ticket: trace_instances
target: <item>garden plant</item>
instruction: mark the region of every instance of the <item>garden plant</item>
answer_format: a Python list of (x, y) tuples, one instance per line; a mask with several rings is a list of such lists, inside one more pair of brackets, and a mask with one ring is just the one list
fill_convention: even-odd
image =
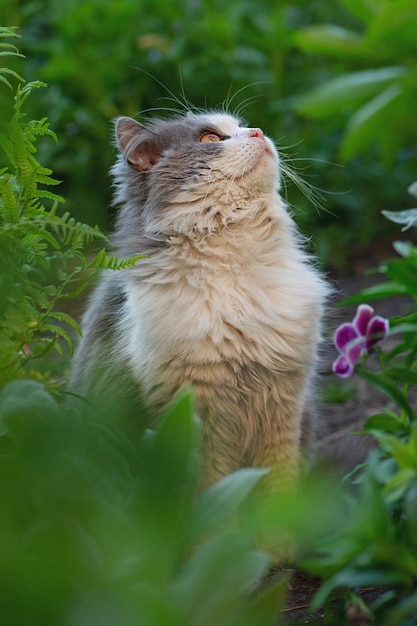
[[(335, 375), (358, 376), (384, 393), (387, 407), (366, 421), (363, 432), (372, 434), (377, 444), (365, 463), (341, 484), (334, 485), (313, 474), (298, 489), (253, 515), (253, 493), (265, 470), (245, 469), (233, 474), (199, 494), (199, 423), (193, 408), (192, 391), (186, 391), (167, 409), (154, 431), (132, 423), (131, 417), (100, 411), (87, 399), (73, 398), (65, 393), (65, 365), (56, 365), (56, 359), (68, 359), (79, 326), (64, 305), (81, 292), (102, 268), (118, 271), (141, 258), (119, 260), (105, 254), (107, 240), (99, 228), (82, 223), (61, 209), (63, 198), (55, 192), (58, 183), (51, 169), (40, 164), (39, 153), (48, 155), (44, 142), (57, 140), (47, 118), (31, 119), (25, 109), (34, 95), (51, 89), (36, 81), (26, 82), (11, 66), (0, 68), (0, 89), (10, 115), (1, 133), (0, 216), (0, 612), (8, 624), (132, 625), (167, 626), (249, 626), (285, 623), (283, 609), (290, 573), (268, 576), (272, 555), (255, 547), (252, 538), (257, 531), (267, 532), (273, 542), (291, 535), (295, 548), (294, 566), (319, 578), (321, 584), (312, 602), (309, 623), (344, 624), (377, 624), (381, 626), (412, 626), (417, 618), (417, 248), (411, 241), (417, 220), (417, 209), (385, 212), (385, 217), (411, 237), (394, 243), (395, 256), (378, 267), (383, 278), (348, 301), (360, 306), (353, 322), (347, 320), (336, 335), (336, 345), (343, 360), (334, 365)], [(389, 93), (361, 92), (361, 97), (378, 99), (350, 123), (343, 154), (346, 158), (366, 147), (366, 140), (355, 143), (354, 130), (367, 112), (366, 137), (371, 137), (379, 115), (414, 90), (413, 77), (397, 65), (396, 72), (377, 72), (373, 88), (387, 88)], [(378, 314), (378, 300), (398, 295), (408, 301), (409, 313), (386, 320)], [(337, 41), (343, 55), (359, 45), (352, 34), (334, 33), (314, 40), (334, 51)], [(0, 28), (0, 53), (10, 61), (19, 60), (15, 29)], [(344, 4), (378, 33), (373, 3), (346, 0)], [(379, 588), (378, 599), (369, 607), (360, 597), (362, 587)], [(315, 38), (304, 33), (304, 47)], [(402, 100), (402, 108), (410, 108), (410, 100)], [(412, 5), (401, 0), (402, 11)], [(411, 195), (416, 196), (416, 184), (410, 186)], [(324, 615), (313, 616), (320, 607)]]
[[(360, 304), (354, 320), (343, 324), (335, 331), (335, 342), (340, 354), (333, 366), (335, 374), (344, 378), (355, 373), (386, 396), (388, 408), (370, 417), (364, 425), (363, 432), (373, 434), (379, 446), (370, 453), (366, 463), (350, 477), (358, 485), (358, 492), (350, 502), (352, 508), (347, 525), (326, 543), (306, 566), (308, 570), (323, 577), (324, 581), (312, 605), (319, 606), (329, 600), (331, 593), (337, 588), (345, 599), (346, 588), (350, 588), (350, 593), (362, 586), (381, 586), (385, 589), (370, 610), (361, 603), (358, 595), (356, 605), (366, 622), (390, 626), (414, 625), (417, 614), (417, 554), (416, 545), (417, 519), (416, 515), (417, 477), (417, 247), (410, 242), (398, 241), (393, 244), (398, 256), (383, 263), (379, 269), (386, 279), (350, 298), (349, 302), (355, 304), (400, 295), (409, 301), (410, 311), (408, 315), (387, 320), (375, 315), (372, 306)], [(388, 213), (386, 217), (409, 228), (415, 224), (417, 209)], [(416, 184), (410, 186), (410, 192), (416, 197)], [(395, 340), (386, 347), (388, 336)]]

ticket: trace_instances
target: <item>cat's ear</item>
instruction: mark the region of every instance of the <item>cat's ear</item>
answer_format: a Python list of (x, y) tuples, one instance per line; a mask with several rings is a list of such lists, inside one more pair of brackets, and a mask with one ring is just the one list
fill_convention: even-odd
[(115, 129), (117, 145), (126, 158), (129, 163), (139, 171), (145, 171), (150, 169), (158, 160), (160, 156), (155, 135), (144, 126), (133, 119), (128, 117), (121, 117), (116, 120)]

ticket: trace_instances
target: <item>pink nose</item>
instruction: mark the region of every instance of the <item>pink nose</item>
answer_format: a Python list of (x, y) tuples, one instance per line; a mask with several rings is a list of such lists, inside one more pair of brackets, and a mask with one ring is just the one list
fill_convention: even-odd
[(259, 128), (252, 128), (254, 129), (250, 129), (250, 136), (253, 137), (263, 138), (264, 136), (264, 135), (263, 131)]

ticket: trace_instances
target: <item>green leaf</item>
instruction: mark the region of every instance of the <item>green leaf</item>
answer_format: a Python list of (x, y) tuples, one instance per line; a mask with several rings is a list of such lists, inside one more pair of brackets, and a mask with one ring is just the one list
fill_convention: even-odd
[(392, 113), (394, 106), (401, 97), (403, 93), (401, 84), (395, 84), (388, 87), (354, 113), (349, 120), (341, 147), (340, 153), (342, 161), (347, 161), (366, 149), (379, 139), (381, 126), (398, 116), (400, 110), (397, 110), (397, 114)]
[(106, 269), (117, 271), (129, 268), (134, 267), (139, 260), (146, 257), (146, 255), (136, 255), (131, 257), (127, 259), (120, 259), (116, 256), (107, 256), (105, 249), (101, 249), (97, 255), (94, 259), (88, 266), (89, 268)]
[(386, 266), (389, 277), (395, 280), (397, 284), (402, 286), (407, 290), (408, 295), (417, 297), (417, 256), (410, 256), (412, 255), (399, 259), (394, 259), (387, 262)]
[(395, 382), (382, 372), (374, 372), (361, 367), (357, 367), (356, 370), (359, 376), (376, 388), (386, 394), (399, 408), (403, 410), (410, 419), (415, 419), (415, 414), (404, 392), (399, 388)]
[(173, 400), (165, 411), (158, 429), (157, 438), (160, 442), (171, 440), (172, 435), (175, 436), (178, 431), (178, 427), (183, 426), (187, 435), (187, 442), (189, 436), (194, 429), (192, 424), (195, 413), (193, 393), (191, 389), (184, 390)]
[(411, 440), (409, 441), (403, 441), (396, 435), (389, 434), (379, 431), (375, 431), (373, 434), (382, 447), (393, 456), (397, 464), (400, 469), (413, 469), (414, 472), (417, 471), (417, 456), (416, 452), (413, 448)]
[[(390, 328), (389, 335), (407, 334), (411, 334), (417, 336), (417, 312), (404, 317), (398, 316), (390, 318)], [(401, 348), (402, 344), (398, 344), (394, 349)]]
[(335, 589), (343, 587), (351, 589), (355, 587), (370, 586), (405, 584), (409, 583), (409, 577), (394, 569), (385, 572), (380, 569), (370, 569), (362, 572), (357, 570), (352, 567), (346, 567), (338, 572), (332, 577), (324, 583), (314, 597), (311, 606), (313, 610), (317, 610), (324, 605), (329, 596)]
[(221, 479), (202, 494), (196, 504), (191, 524), (193, 529), (193, 536), (198, 537), (212, 530), (221, 523), (232, 515), (245, 500), (263, 476), (267, 475), (270, 470), (262, 468), (243, 468)]
[(330, 80), (304, 96), (297, 107), (299, 112), (317, 119), (325, 118), (333, 114), (340, 114), (341, 108), (345, 106), (354, 104), (373, 96), (389, 85), (409, 75), (410, 69), (400, 66), (394, 66), (370, 70), (365, 70), (344, 75)]
[(392, 281), (386, 281), (361, 290), (359, 293), (347, 298), (340, 303), (341, 306), (345, 306), (353, 304), (357, 304), (372, 300), (384, 299), (392, 296), (401, 295), (409, 295), (407, 288), (403, 285)]
[[(408, 324), (406, 323), (402, 324), (398, 323), (395, 327), (391, 328), (390, 329), (390, 336), (401, 334), (407, 334), (411, 333), (417, 335), (417, 324)], [(390, 323), (391, 325), (391, 320)]]
[[(412, 385), (417, 385), (417, 372), (409, 368), (403, 367), (394, 367), (386, 370), (387, 375), (393, 380), (398, 382), (405, 383)], [(416, 332), (416, 328), (414, 328), (414, 332)]]
[(408, 188), (408, 192), (412, 195), (417, 198), (417, 181), (413, 182)]
[(412, 485), (415, 484), (417, 476), (417, 467), (415, 468), (406, 467), (396, 472), (385, 485), (384, 488), (386, 499), (389, 504), (392, 504), (402, 499)]
[(179, 500), (183, 497), (187, 497), (189, 492), (198, 481), (199, 477), (198, 473), (199, 421), (195, 414), (193, 396), (192, 391), (188, 389), (181, 392), (171, 403), (164, 413), (153, 438), (148, 440), (143, 452), (148, 464), (148, 470), (153, 472), (153, 488), (161, 490), (160, 494), (170, 492), (170, 496), (175, 497)]
[(363, 432), (368, 433), (372, 431), (379, 430), (391, 433), (400, 432), (404, 432), (404, 425), (398, 415), (393, 412), (387, 410), (383, 413), (376, 414), (370, 417), (366, 422), (363, 428)]
[(361, 20), (367, 23), (371, 22), (376, 15), (381, 11), (381, 0), (341, 0), (342, 4), (356, 17)]
[(380, 212), (386, 217), (386, 218), (395, 223), (404, 224), (404, 226), (401, 230), (403, 232), (408, 229), (412, 227), (417, 227), (417, 208), (413, 208), (408, 210), (396, 211), (388, 211), (384, 210)]
[(370, 25), (367, 34), (367, 40), (372, 46), (384, 45), (389, 51), (393, 51), (397, 57), (405, 58), (409, 55), (415, 53), (416, 48), (417, 10), (415, 0), (403, 0), (387, 1), (385, 0), (380, 10)]
[(47, 391), (43, 385), (37, 382), (29, 380), (15, 380), (4, 386), (0, 392), (0, 418), (2, 431), (8, 430), (11, 424), (16, 422), (20, 424), (22, 420), (26, 418), (30, 419), (37, 415), (49, 417), (59, 412), (59, 406)]
[(405, 241), (396, 241), (392, 244), (394, 248), (399, 255), (406, 258), (410, 257), (414, 257), (415, 260), (417, 260), (417, 249), (414, 245), (409, 242)]
[(53, 311), (48, 316), (62, 323), (66, 324), (70, 326), (75, 330), (76, 330), (77, 334), (81, 336), (82, 334), (81, 328), (74, 318), (70, 315), (66, 313)]
[[(412, 593), (396, 604), (386, 612), (385, 617), (386, 624), (402, 624), (412, 626), (417, 610), (417, 593)], [(411, 621), (406, 619), (411, 617)]]
[(229, 613), (240, 609), (243, 594), (249, 592), (265, 573), (270, 562), (268, 555), (249, 549), (249, 543), (236, 536), (222, 536), (216, 538), (204, 545), (193, 555), (173, 586), (173, 602), (178, 608), (183, 617), (182, 623), (191, 626), (202, 626), (230, 624), (230, 618)]
[(345, 57), (353, 56), (355, 57), (359, 56), (363, 57), (362, 40), (361, 36), (350, 30), (332, 25), (320, 25), (307, 28), (297, 32), (295, 36), (295, 42), (303, 51), (315, 53), (335, 55)]
[(262, 591), (257, 593), (252, 596), (249, 606), (245, 603), (242, 607), (242, 613), (235, 622), (236, 626), (273, 626), (277, 624), (277, 616), (284, 605), (288, 584), (287, 579), (283, 576)]
[(4, 83), (11, 89), (13, 88), (11, 83), (10, 82), (7, 78), (5, 78), (4, 74), (8, 74), (9, 76), (13, 76), (16, 80), (21, 81), (23, 84), (24, 80), (17, 72), (16, 72), (8, 68), (0, 68), (0, 81)]

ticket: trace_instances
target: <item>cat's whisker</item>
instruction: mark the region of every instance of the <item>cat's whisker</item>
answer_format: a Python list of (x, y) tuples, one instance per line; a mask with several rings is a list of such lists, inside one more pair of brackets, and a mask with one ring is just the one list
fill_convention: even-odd
[[(231, 110), (232, 103), (237, 97), (240, 94), (244, 91), (258, 85), (266, 84), (270, 84), (269, 81), (255, 81), (244, 86), (239, 89), (230, 97), (231, 85), (226, 99), (223, 104), (224, 108), (223, 110), (227, 113), (231, 111), (231, 114), (239, 117), (241, 111), (241, 107), (242, 103), (238, 104), (232, 111)], [(259, 96), (250, 96), (243, 101), (244, 102), (248, 101), (253, 98), (257, 98)]]
[(181, 97), (176, 96), (168, 87), (153, 74), (142, 68), (133, 65), (132, 68), (148, 76), (166, 91), (168, 95), (160, 98), (160, 100), (166, 100), (174, 103), (178, 105), (178, 108), (161, 108), (149, 109), (150, 111), (155, 110), (160, 110), (173, 111), (178, 114), (178, 113), (191, 112), (197, 113), (201, 110), (190, 102), (191, 101), (186, 97), (182, 77), (181, 70), (179, 70), (179, 76), (181, 88)]
[(177, 108), (171, 107), (151, 107), (153, 108), (144, 109), (140, 112), (142, 117), (148, 113), (158, 112), (159, 113), (161, 112), (166, 114), (169, 113), (173, 113), (178, 115), (182, 113), (182, 111)]
[(241, 169), (239, 165), (237, 165), (229, 181), (226, 191), (226, 201), (229, 202), (229, 193), (230, 193), (232, 189), (236, 179), (241, 172)]
[[(212, 190), (220, 179), (224, 177), (224, 175), (221, 171), (210, 168), (209, 174), (208, 177), (208, 187), (204, 196), (204, 199), (203, 204), (205, 204), (205, 202), (210, 195)], [(215, 175), (212, 179), (212, 173), (215, 173)]]
[(303, 159), (295, 159), (289, 156), (280, 150), (280, 169), (282, 173), (281, 181), (286, 194), (288, 189), (287, 183), (289, 181), (295, 185), (312, 204), (320, 215), (321, 211), (331, 214), (325, 203), (326, 202), (323, 194), (323, 190), (309, 182), (300, 173), (300, 168), (293, 165), (294, 160), (305, 160)]
[(258, 96), (251, 96), (242, 101), (238, 106), (234, 109), (232, 114), (237, 117), (240, 118), (244, 109), (251, 105), (261, 101)]

